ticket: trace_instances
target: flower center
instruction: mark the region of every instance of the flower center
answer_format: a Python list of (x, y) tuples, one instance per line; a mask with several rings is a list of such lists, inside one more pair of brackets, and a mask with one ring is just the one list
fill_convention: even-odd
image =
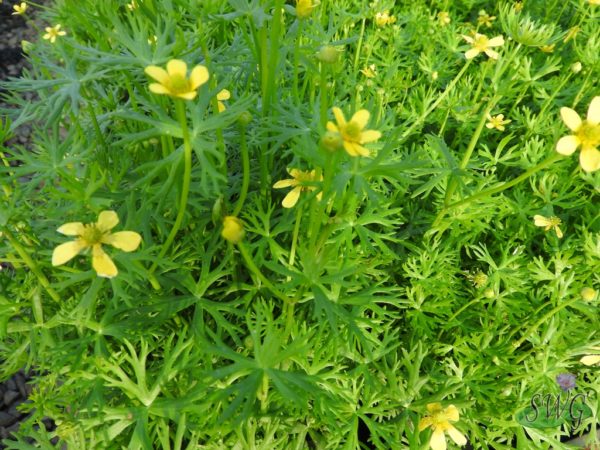
[(171, 75), (169, 81), (169, 89), (171, 92), (176, 94), (188, 92), (190, 90), (189, 83), (186, 77), (178, 74), (174, 75)]
[(582, 145), (582, 147), (597, 147), (600, 143), (600, 125), (595, 125), (591, 124), (587, 121), (583, 121), (582, 125), (580, 127), (577, 131), (576, 134)]
[(87, 244), (91, 246), (96, 244), (100, 242), (104, 234), (95, 224), (84, 225), (84, 231), (81, 236), (81, 239)]
[(356, 141), (357, 142), (360, 140), (362, 128), (361, 129), (360, 125), (354, 122), (350, 121), (346, 126), (344, 130), (344, 135), (346, 138), (346, 140)]
[(481, 51), (485, 51), (488, 47), (488, 43), (489, 41), (487, 37), (485, 36), (479, 36), (474, 40), (473, 45), (474, 48)]

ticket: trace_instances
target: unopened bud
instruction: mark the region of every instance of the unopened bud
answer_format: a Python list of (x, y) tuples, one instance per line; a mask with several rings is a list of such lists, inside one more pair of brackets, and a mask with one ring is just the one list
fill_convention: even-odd
[(246, 126), (251, 122), (253, 118), (251, 114), (247, 111), (245, 111), (241, 113), (238, 118), (238, 121), (241, 125)]
[(332, 152), (340, 149), (343, 145), (343, 140), (340, 133), (332, 131), (327, 131), (322, 137), (320, 142), (322, 147)]
[(223, 221), (223, 229), (221, 233), (222, 237), (231, 243), (236, 244), (240, 242), (243, 238), (245, 233), (243, 223), (240, 219), (234, 216), (226, 216)]
[(577, 62), (571, 65), (571, 69), (573, 73), (578, 73), (582, 70), (582, 66), (581, 62)]
[(597, 293), (593, 288), (588, 287), (584, 287), (581, 291), (581, 297), (586, 301), (592, 301), (596, 297)]
[(323, 63), (330, 64), (335, 64), (338, 60), (339, 55), (339, 51), (333, 46), (326, 45), (321, 48), (317, 54), (317, 59)]

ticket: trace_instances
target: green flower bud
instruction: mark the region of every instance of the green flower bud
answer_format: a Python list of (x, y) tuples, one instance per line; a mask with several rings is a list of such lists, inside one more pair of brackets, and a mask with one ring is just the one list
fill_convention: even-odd
[(317, 54), (317, 59), (323, 63), (332, 65), (338, 62), (339, 56), (339, 51), (333, 46), (326, 45), (321, 48)]
[(320, 142), (321, 146), (327, 150), (332, 151), (336, 151), (343, 147), (343, 140), (340, 133), (332, 131), (327, 131), (322, 137)]

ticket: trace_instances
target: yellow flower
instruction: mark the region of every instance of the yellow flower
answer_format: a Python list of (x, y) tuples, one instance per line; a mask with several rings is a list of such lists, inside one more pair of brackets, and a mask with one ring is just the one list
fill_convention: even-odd
[(597, 294), (597, 291), (590, 287), (585, 287), (581, 290), (580, 294), (582, 298), (586, 301), (593, 301)]
[(14, 5), (13, 7), (14, 11), (12, 14), (13, 15), (24, 15), (26, 11), (28, 6), (26, 2), (22, 2), (18, 5)]
[(369, 78), (373, 78), (377, 75), (375, 63), (370, 65), (360, 70), (360, 71), (365, 77)]
[(600, 0), (588, 0), (588, 2), (592, 5), (600, 5)]
[(130, 231), (110, 232), (119, 222), (117, 214), (113, 211), (104, 211), (99, 214), (97, 222), (85, 225), (80, 222), (67, 223), (58, 228), (58, 232), (68, 236), (77, 236), (76, 240), (62, 244), (55, 248), (52, 257), (52, 265), (56, 266), (64, 264), (88, 248), (92, 247), (92, 265), (98, 276), (111, 278), (117, 275), (118, 271), (112, 260), (102, 249), (102, 244), (107, 244), (127, 252), (133, 251), (140, 245), (141, 237), (138, 233)]
[[(285, 197), (282, 202), (282, 206), (286, 208), (292, 208), (297, 202), (302, 191), (313, 191), (317, 189), (317, 186), (306, 184), (309, 183), (314, 184), (315, 182), (324, 180), (322, 176), (317, 181), (316, 170), (308, 171), (304, 171), (297, 169), (286, 169), (292, 178), (278, 181), (272, 187), (277, 189), (281, 188), (294, 187)], [(322, 192), (317, 194), (317, 199), (320, 200), (322, 196)]]
[(575, 133), (572, 135), (562, 137), (557, 143), (556, 149), (558, 153), (565, 155), (571, 155), (581, 145), (580, 164), (584, 171), (589, 172), (593, 172), (600, 169), (600, 151), (596, 148), (600, 143), (600, 96), (595, 96), (591, 102), (587, 114), (587, 120), (582, 120), (576, 111), (570, 108), (566, 107), (561, 108), (560, 112), (563, 120), (567, 127)]
[(430, 441), (430, 447), (434, 450), (443, 450), (447, 449), (446, 442), (445, 432), (447, 432), (454, 442), (460, 446), (466, 445), (467, 441), (466, 437), (453, 426), (450, 422), (455, 422), (459, 420), (459, 412), (455, 406), (451, 405), (444, 409), (440, 403), (431, 403), (426, 406), (429, 414), (421, 419), (418, 427), (420, 432), (429, 427), (432, 427), (432, 435)]
[(583, 364), (588, 366), (595, 365), (599, 363), (600, 363), (600, 354), (597, 354), (593, 355), (587, 355), (581, 358), (580, 361)]
[(515, 2), (513, 6), (514, 6), (515, 11), (518, 12), (522, 11), (523, 7), (523, 3), (520, 1), (516, 1), (518, 2)]
[(564, 39), (563, 42), (565, 43), (575, 38), (578, 33), (581, 29), (579, 26), (573, 26), (575, 27), (571, 27), (566, 34)]
[(155, 44), (156, 44), (158, 39), (156, 35), (153, 35), (147, 39), (148, 44), (152, 45)]
[(346, 122), (345, 118), (341, 109), (333, 106), (332, 110), (336, 119), (337, 125), (330, 121), (327, 124), (327, 130), (340, 133), (343, 140), (343, 147), (350, 156), (369, 156), (369, 150), (362, 146), (362, 144), (377, 141), (381, 136), (381, 132), (374, 130), (363, 130), (369, 121), (370, 113), (364, 109), (358, 111), (354, 114), (349, 122)]
[(494, 128), (500, 131), (504, 131), (505, 129), (505, 125), (511, 122), (512, 121), (508, 119), (504, 119), (504, 115), (502, 114), (497, 115), (495, 116), (488, 115), (487, 117), (489, 121), (486, 125), (486, 127), (490, 129)]
[(441, 26), (445, 26), (449, 24), (450, 24), (451, 20), (449, 13), (445, 11), (442, 11), (437, 14), (438, 23), (439, 22)]
[(138, 4), (137, 4), (136, 0), (132, 0), (129, 4), (126, 5), (129, 10), (132, 11), (138, 8)]
[(192, 69), (189, 80), (186, 76), (187, 74), (187, 65), (183, 60), (173, 59), (167, 63), (166, 70), (157, 66), (149, 66), (145, 68), (145, 73), (159, 82), (153, 83), (149, 86), (150, 91), (157, 94), (165, 94), (174, 97), (190, 100), (196, 98), (198, 87), (207, 82), (209, 78), (208, 70), (204, 66), (198, 65)]
[(231, 93), (226, 89), (222, 89), (217, 95), (218, 105), (218, 109), (219, 113), (224, 111), (226, 109), (225, 105), (222, 101), (229, 100), (231, 96)]
[(553, 53), (555, 48), (555, 44), (550, 44), (552, 45), (545, 45), (540, 47), (540, 50), (545, 53)]
[(375, 22), (378, 27), (383, 27), (389, 24), (392, 24), (396, 22), (396, 19), (394, 15), (390, 16), (388, 11), (387, 10), (382, 13), (377, 13), (375, 16)]
[(55, 25), (57, 26), (51, 27), (46, 27), (45, 29), (46, 33), (47, 34), (43, 35), (43, 39), (48, 40), (52, 43), (54, 43), (55, 42), (57, 37), (66, 35), (65, 31), (60, 30), (61, 26), (60, 24)]
[(496, 16), (491, 16), (486, 13), (485, 10), (480, 10), (478, 14), (478, 18), (477, 20), (479, 25), (484, 25), (487, 27), (492, 27), (492, 23), (496, 18)]
[(296, 14), (298, 18), (302, 19), (307, 18), (311, 15), (312, 11), (318, 4), (318, 2), (313, 2), (313, 0), (296, 0)]
[(236, 244), (240, 242), (243, 238), (245, 233), (243, 222), (238, 218), (234, 216), (226, 216), (223, 220), (223, 230), (222, 228), (221, 236), (229, 242)]
[(492, 47), (502, 46), (504, 44), (504, 40), (502, 36), (497, 36), (489, 40), (484, 34), (475, 33), (473, 37), (463, 35), (462, 37), (469, 43), (472, 44), (472, 48), (465, 53), (465, 57), (468, 59), (474, 58), (482, 52), (492, 59), (498, 59), (499, 55), (496, 51), (489, 49)]
[(563, 238), (563, 233), (560, 228), (561, 223), (561, 219), (557, 217), (553, 216), (547, 218), (543, 216), (539, 215), (534, 215), (534, 224), (540, 227), (544, 227), (544, 231), (549, 231), (550, 229), (554, 229), (558, 238)]

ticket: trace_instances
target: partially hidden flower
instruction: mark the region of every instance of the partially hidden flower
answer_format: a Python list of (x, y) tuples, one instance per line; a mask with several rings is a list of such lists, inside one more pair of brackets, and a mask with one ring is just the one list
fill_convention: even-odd
[(566, 107), (561, 108), (560, 113), (564, 122), (569, 129), (574, 132), (572, 135), (562, 137), (557, 143), (556, 149), (558, 153), (565, 155), (571, 155), (581, 145), (580, 164), (584, 171), (589, 172), (593, 172), (600, 169), (600, 152), (597, 148), (600, 143), (600, 96), (596, 96), (590, 103), (586, 120), (582, 120), (576, 111), (570, 108)]
[(66, 35), (67, 33), (64, 31), (60, 29), (62, 25), (58, 24), (53, 27), (47, 27), (45, 28), (46, 34), (43, 35), (43, 39), (48, 40), (52, 43), (55, 43), (57, 37)]
[(473, 37), (464, 35), (462, 36), (468, 43), (472, 45), (472, 48), (465, 53), (465, 57), (468, 59), (474, 58), (482, 52), (492, 59), (496, 60), (500, 56), (497, 52), (491, 49), (491, 47), (496, 47), (504, 45), (504, 40), (502, 36), (497, 36), (489, 40), (484, 34), (475, 33)]
[(581, 363), (587, 366), (591, 366), (600, 363), (600, 354), (592, 354), (584, 356), (580, 359)]
[(437, 14), (437, 19), (440, 25), (443, 26), (450, 24), (451, 20), (449, 13), (445, 11), (442, 11)]
[(17, 4), (13, 6), (14, 13), (13, 11), (12, 15), (24, 15), (26, 11), (28, 6), (26, 2), (22, 2), (19, 4)]
[(561, 223), (561, 219), (557, 217), (553, 216), (549, 217), (545, 217), (541, 215), (534, 215), (534, 224), (540, 227), (544, 227), (544, 231), (548, 231), (553, 228), (558, 238), (563, 238), (563, 233), (560, 227)]
[(588, 0), (588, 2), (592, 5), (600, 5), (600, 0)]
[(449, 422), (455, 422), (459, 420), (459, 412), (455, 406), (451, 405), (444, 409), (440, 403), (431, 403), (427, 405), (428, 414), (419, 421), (419, 432), (431, 426), (432, 434), (430, 441), (430, 448), (434, 450), (445, 450), (447, 447), (445, 433), (447, 433), (457, 445), (461, 446), (466, 445), (467, 441), (466, 437)]
[(571, 40), (575, 38), (578, 33), (581, 29), (579, 26), (574, 26), (570, 28), (566, 34), (563, 40), (564, 43), (566, 43)]
[(545, 45), (540, 47), (540, 50), (545, 53), (553, 53), (555, 48), (555, 44), (551, 44), (549, 45)]
[(303, 19), (307, 18), (311, 15), (312, 11), (319, 3), (312, 0), (296, 0), (296, 14), (298, 18)]
[(580, 294), (582, 298), (586, 301), (593, 301), (597, 294), (596, 290), (590, 287), (585, 287), (581, 290)]
[(138, 8), (138, 4), (136, 0), (132, 0), (131, 2), (126, 5), (129, 10), (132, 11)]
[(244, 226), (243, 222), (238, 218), (234, 216), (226, 216), (223, 220), (223, 228), (221, 234), (221, 236), (229, 242), (236, 244), (240, 242), (243, 238), (245, 233)]
[(489, 121), (490, 122), (486, 123), (486, 127), (490, 129), (494, 128), (500, 131), (504, 131), (505, 129), (505, 125), (511, 122), (512, 121), (508, 119), (504, 119), (504, 115), (503, 114), (499, 114), (495, 116), (488, 115), (487, 117)]
[[(324, 180), (322, 176), (317, 179), (316, 170), (308, 171), (304, 171), (297, 169), (287, 169), (288, 173), (293, 178), (277, 181), (273, 186), (274, 189), (293, 187), (293, 188), (284, 198), (281, 205), (286, 208), (292, 208), (297, 202), (302, 191), (313, 191), (317, 189), (316, 182)], [(320, 191), (317, 195), (317, 199), (321, 201), (322, 194)]]
[(151, 65), (145, 68), (145, 73), (157, 81), (159, 83), (152, 83), (149, 87), (150, 91), (157, 94), (163, 94), (182, 99), (191, 100), (197, 96), (197, 90), (200, 86), (208, 81), (209, 75), (207, 68), (201, 65), (196, 65), (192, 70), (188, 79), (187, 76), (187, 65), (183, 60), (173, 59), (166, 64), (166, 70), (160, 67)]
[(496, 18), (496, 16), (491, 16), (487, 14), (485, 10), (480, 10), (478, 14), (478, 18), (477, 20), (479, 25), (484, 25), (489, 28), (490, 27), (492, 27), (492, 23)]
[(375, 64), (372, 64), (360, 70), (361, 73), (367, 78), (373, 78), (375, 77), (377, 73)]
[(225, 104), (222, 102), (228, 100), (231, 98), (231, 93), (227, 89), (223, 89), (217, 94), (218, 108), (218, 113), (223, 112), (226, 108)]
[(557, 375), (556, 379), (557, 383), (561, 389), (565, 392), (571, 390), (576, 387), (576, 375), (569, 373), (562, 373)]
[(387, 11), (377, 13), (375, 16), (375, 22), (378, 27), (384, 27), (387, 25), (392, 24), (396, 22), (396, 17), (392, 15), (389, 14), (389, 11), (385, 10)]
[(327, 124), (327, 130), (340, 133), (343, 141), (343, 147), (350, 156), (369, 156), (369, 150), (365, 148), (362, 144), (377, 141), (381, 136), (381, 132), (374, 130), (364, 130), (370, 118), (370, 113), (364, 109), (357, 111), (352, 117), (349, 122), (347, 122), (341, 109), (333, 106), (332, 110), (334, 114), (337, 124), (330, 121)]
[(119, 218), (114, 211), (104, 211), (99, 214), (97, 223), (85, 224), (78, 222), (67, 223), (58, 228), (58, 232), (68, 236), (77, 236), (76, 240), (59, 245), (54, 249), (52, 257), (52, 266), (65, 264), (84, 250), (92, 248), (92, 265), (98, 276), (112, 278), (118, 274), (117, 268), (111, 259), (102, 248), (102, 244), (107, 244), (126, 252), (130, 252), (136, 250), (142, 239), (138, 233), (131, 231), (110, 232), (119, 222)]

